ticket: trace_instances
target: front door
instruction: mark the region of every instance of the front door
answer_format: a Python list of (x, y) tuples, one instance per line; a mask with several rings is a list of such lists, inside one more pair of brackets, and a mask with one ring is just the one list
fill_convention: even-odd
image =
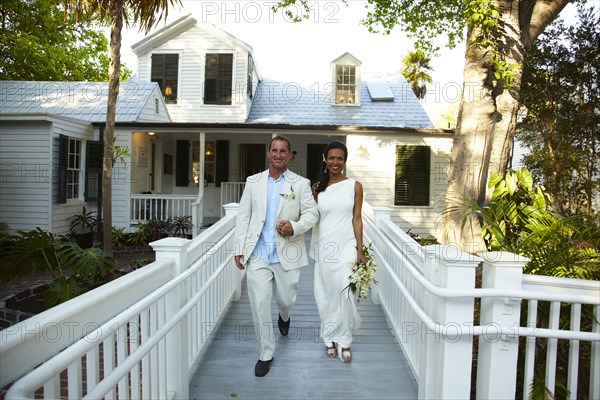
[(248, 176), (261, 172), (265, 169), (266, 149), (264, 144), (240, 144), (240, 169), (239, 174), (240, 178), (240, 182), (244, 182)]

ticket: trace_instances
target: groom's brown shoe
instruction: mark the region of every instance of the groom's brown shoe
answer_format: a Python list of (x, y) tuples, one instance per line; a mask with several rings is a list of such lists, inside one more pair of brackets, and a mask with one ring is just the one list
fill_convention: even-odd
[(282, 336), (287, 336), (289, 332), (290, 322), (291, 324), (291, 318), (288, 318), (288, 321), (283, 321), (283, 320), (279, 314), (278, 325), (278, 327), (280, 332)]
[(255, 366), (255, 376), (258, 377), (263, 377), (268, 373), (270, 369), (270, 365), (273, 360), (273, 358), (270, 360), (266, 361), (258, 360)]

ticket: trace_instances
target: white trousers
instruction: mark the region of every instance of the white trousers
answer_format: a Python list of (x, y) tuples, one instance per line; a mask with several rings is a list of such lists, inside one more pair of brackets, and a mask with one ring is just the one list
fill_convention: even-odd
[(253, 257), (246, 267), (247, 283), (250, 304), (260, 352), (260, 359), (264, 361), (272, 360), (274, 354), (275, 346), (273, 323), (271, 311), (272, 295), (274, 294), (281, 318), (286, 322), (290, 317), (291, 309), (296, 300), (300, 269), (285, 271), (279, 263), (270, 264)]

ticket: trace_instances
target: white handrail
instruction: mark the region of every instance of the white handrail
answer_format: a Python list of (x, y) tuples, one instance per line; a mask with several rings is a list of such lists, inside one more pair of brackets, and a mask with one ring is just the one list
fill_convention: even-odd
[[(526, 290), (495, 289), (477, 288), (474, 289), (456, 290), (438, 287), (433, 284), (409, 264), (405, 264), (405, 266), (414, 278), (429, 292), (439, 297), (448, 298), (474, 298), (497, 297), (516, 299), (534, 299), (546, 301), (554, 301), (600, 305), (600, 298), (593, 295), (588, 296), (584, 295), (571, 294), (565, 295), (558, 293), (550, 293), (538, 291)], [(381, 237), (389, 245), (389, 249), (401, 260), (404, 254), (401, 254), (390, 240), (386, 237)], [(600, 290), (600, 281), (589, 281), (584, 285), (595, 290)], [(527, 282), (536, 282), (533, 278)]]
[[(467, 332), (462, 332), (462, 329), (458, 329), (456, 324), (452, 324), (448, 326), (441, 325), (433, 320), (413, 298), (410, 293), (392, 270), (386, 260), (378, 259), (378, 263), (382, 263), (385, 268), (390, 272), (390, 276), (398, 287), (413, 310), (425, 324), (427, 328), (441, 336), (459, 337), (460, 336), (471, 335), (475, 336), (492, 334), (495, 338), (499, 335), (512, 336), (539, 337), (590, 341), (595, 342), (600, 341), (600, 337), (597, 333), (591, 332), (580, 332), (540, 328), (535, 328), (533, 333), (530, 328), (499, 326), (501, 325), (490, 325), (476, 326), (464, 325)], [(452, 297), (459, 298), (472, 296), (465, 296), (457, 295), (455, 296), (440, 296), (443, 297)], [(487, 297), (508, 297), (506, 296), (490, 296)], [(376, 252), (376, 245), (374, 249)]]

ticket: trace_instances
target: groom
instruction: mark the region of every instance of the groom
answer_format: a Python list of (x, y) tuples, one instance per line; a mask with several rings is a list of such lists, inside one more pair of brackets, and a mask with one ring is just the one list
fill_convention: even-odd
[(287, 336), (291, 322), (290, 313), (296, 298), (300, 268), (308, 264), (307, 254), (303, 236), (317, 221), (318, 213), (308, 180), (288, 170), (288, 163), (292, 157), (290, 140), (282, 136), (275, 136), (270, 141), (267, 152), (269, 163), (269, 169), (247, 178), (245, 187), (239, 206), (235, 230), (236, 244), (235, 263), (239, 269), (246, 269), (249, 298), (260, 351), (260, 356), (255, 368), (255, 376), (264, 377), (269, 371), (275, 348), (271, 310), (272, 295), (274, 291), (279, 311), (278, 327), (282, 336)]

